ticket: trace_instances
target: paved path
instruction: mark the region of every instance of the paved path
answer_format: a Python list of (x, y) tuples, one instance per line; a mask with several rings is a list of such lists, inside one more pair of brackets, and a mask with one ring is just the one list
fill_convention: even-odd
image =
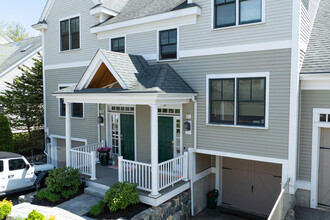
[(329, 220), (330, 218), (330, 212), (314, 209), (303, 207), (296, 206), (294, 209), (295, 213), (295, 219), (298, 220)]
[(48, 216), (55, 215), (57, 219), (64, 220), (78, 220), (91, 219), (86, 217), (81, 217), (89, 211), (90, 207), (97, 203), (100, 199), (96, 197), (84, 194), (61, 204), (55, 207), (48, 207), (30, 204), (31, 203), (24, 203), (16, 205), (13, 208), (10, 217), (20, 216), (26, 218), (30, 212), (34, 210), (41, 213), (46, 217)]
[(193, 217), (192, 220), (221, 220), (247, 220), (247, 219), (230, 215), (223, 213), (220, 212), (219, 209), (210, 209), (206, 208), (200, 213), (196, 216)]

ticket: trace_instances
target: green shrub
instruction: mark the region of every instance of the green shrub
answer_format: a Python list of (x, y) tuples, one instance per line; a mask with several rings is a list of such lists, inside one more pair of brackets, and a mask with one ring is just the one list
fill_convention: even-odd
[(8, 120), (6, 116), (3, 115), (5, 114), (0, 114), (0, 151), (14, 152), (13, 137)]
[(102, 200), (100, 200), (97, 204), (93, 205), (90, 209), (90, 214), (94, 215), (92, 216), (97, 216), (103, 212), (104, 212), (104, 209), (106, 205), (104, 201)]
[(12, 220), (25, 220), (25, 218), (19, 216), (15, 216), (15, 218), (14, 216)]
[(128, 205), (135, 204), (139, 203), (139, 196), (136, 188), (138, 184), (134, 184), (126, 182), (118, 182), (111, 186), (110, 185), (110, 189), (106, 192), (105, 196), (105, 200), (109, 208), (110, 212), (114, 212), (119, 209), (125, 209)]
[(50, 192), (55, 194), (60, 195), (65, 198), (68, 198), (73, 195), (77, 194), (81, 185), (80, 176), (80, 172), (78, 169), (74, 169), (70, 167), (64, 167), (62, 168), (54, 169), (50, 171), (49, 170), (49, 175), (46, 179), (46, 182), (47, 188)]
[(47, 189), (43, 189), (39, 191), (36, 195), (37, 199), (40, 200), (46, 199), (51, 202), (57, 202), (60, 198), (61, 197), (57, 194), (50, 192), (51, 191)]
[(9, 215), (11, 213), (12, 207), (13, 205), (11, 201), (6, 200), (6, 198), (1, 201), (0, 202), (0, 219), (2, 219)]
[(27, 220), (44, 220), (45, 218), (45, 216), (38, 212), (34, 210), (33, 211), (29, 213), (28, 218), (24, 219)]

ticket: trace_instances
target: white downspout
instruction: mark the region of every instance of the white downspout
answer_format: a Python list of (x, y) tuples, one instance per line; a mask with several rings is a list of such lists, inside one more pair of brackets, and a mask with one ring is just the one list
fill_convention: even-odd
[(195, 95), (194, 97), (193, 95), (192, 100), (194, 103), (194, 150), (197, 150), (197, 101)]
[[(195, 171), (194, 167), (191, 166), (195, 166), (195, 161), (194, 161), (190, 159), (190, 170), (191, 188), (190, 186), (191, 192), (191, 215), (194, 216), (194, 187)], [(197, 103), (198, 105), (195, 95), (194, 97), (193, 95), (192, 100), (194, 103), (194, 147), (193, 151), (190, 151), (189, 156), (192, 156), (197, 149)], [(195, 159), (195, 157), (192, 158)]]

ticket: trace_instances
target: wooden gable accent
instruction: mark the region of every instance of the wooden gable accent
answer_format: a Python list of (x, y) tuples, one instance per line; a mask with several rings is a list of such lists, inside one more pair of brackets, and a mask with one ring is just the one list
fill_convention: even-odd
[(121, 87), (113, 75), (104, 63), (102, 63), (88, 86), (88, 88), (121, 88)]

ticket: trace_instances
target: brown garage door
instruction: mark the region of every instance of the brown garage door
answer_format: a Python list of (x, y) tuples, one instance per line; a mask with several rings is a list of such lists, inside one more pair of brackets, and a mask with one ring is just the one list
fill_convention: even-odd
[[(65, 139), (57, 138), (56, 142), (57, 144), (57, 166), (58, 168), (67, 166), (66, 165), (66, 141)], [(72, 147), (84, 146), (85, 144), (85, 142), (73, 141), (72, 142)]]
[(223, 163), (223, 196), (222, 200), (223, 204), (232, 208), (261, 215), (269, 215), (270, 212), (276, 201), (281, 189), (281, 165), (268, 163), (237, 159), (229, 158), (224, 158)]

